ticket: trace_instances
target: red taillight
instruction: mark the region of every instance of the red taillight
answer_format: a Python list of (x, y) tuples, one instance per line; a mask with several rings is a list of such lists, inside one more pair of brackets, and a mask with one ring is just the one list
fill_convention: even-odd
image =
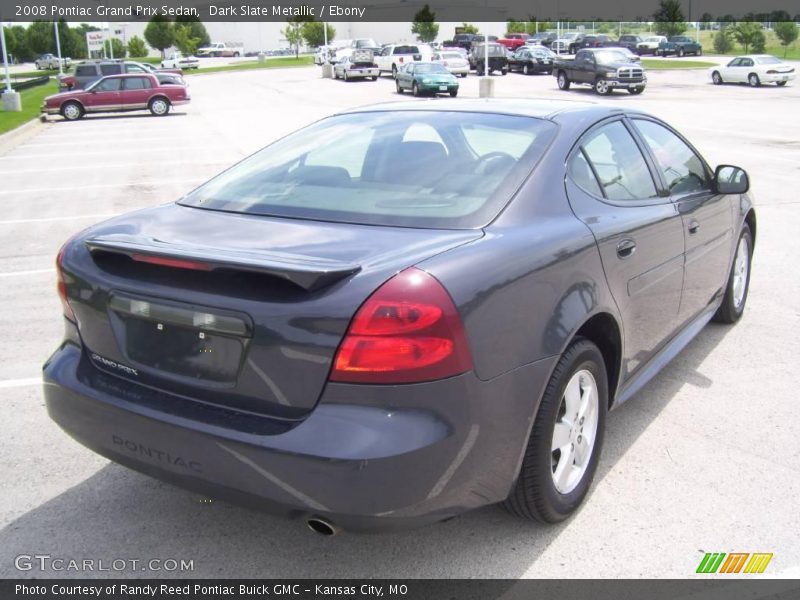
[(62, 266), (63, 256), (67, 247), (71, 241), (71, 239), (63, 245), (58, 254), (56, 260), (57, 282), (57, 289), (60, 300), (62, 304), (63, 313), (66, 318), (74, 322), (76, 318), (72, 309), (68, 301), (66, 281), (64, 275)]
[(403, 63), (404, 61), (403, 57), (400, 57), (399, 60), (400, 63)]
[(174, 268), (202, 271), (211, 271), (210, 265), (206, 263), (181, 259), (170, 258), (162, 256), (142, 254), (133, 254), (132, 258), (134, 261)]
[(416, 268), (409, 268), (396, 275), (372, 294), (356, 313), (338, 350), (330, 379), (337, 382), (394, 384), (419, 382), (445, 378), (463, 373), (473, 368), (466, 337), (460, 317), (452, 300), (444, 288), (433, 276)]
[(769, 70), (768, 69), (767, 74), (778, 74), (778, 71), (774, 70)]

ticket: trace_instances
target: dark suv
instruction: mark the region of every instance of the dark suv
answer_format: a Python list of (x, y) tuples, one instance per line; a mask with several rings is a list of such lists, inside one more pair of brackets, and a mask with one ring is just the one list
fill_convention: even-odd
[[(490, 75), (494, 71), (500, 71), (502, 75), (508, 74), (508, 53), (506, 47), (498, 43), (489, 42), (488, 47), (488, 70)], [(468, 56), (470, 67), (476, 70), (477, 74), (480, 76), (484, 75), (485, 65), (485, 44), (481, 43), (474, 43)]]
[(170, 73), (177, 75), (182, 75), (182, 69), (157, 69), (148, 64), (128, 61), (114, 60), (84, 61), (76, 65), (72, 74), (59, 75), (57, 78), (59, 87), (62, 91), (66, 90), (83, 89), (91, 83), (105, 76), (123, 74), (147, 74), (158, 75)]

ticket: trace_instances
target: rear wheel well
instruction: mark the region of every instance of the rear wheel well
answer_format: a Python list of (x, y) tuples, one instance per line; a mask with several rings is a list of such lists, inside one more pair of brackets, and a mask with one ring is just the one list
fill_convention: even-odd
[(622, 346), (620, 330), (614, 317), (607, 313), (600, 313), (593, 316), (582, 325), (576, 333), (574, 337), (582, 337), (594, 343), (600, 351), (604, 360), (608, 379), (609, 401), (609, 408), (613, 403), (616, 393), (620, 370)]
[(755, 211), (752, 209), (750, 209), (745, 217), (745, 223), (748, 225), (750, 229), (753, 246), (755, 245), (756, 237), (756, 220)]

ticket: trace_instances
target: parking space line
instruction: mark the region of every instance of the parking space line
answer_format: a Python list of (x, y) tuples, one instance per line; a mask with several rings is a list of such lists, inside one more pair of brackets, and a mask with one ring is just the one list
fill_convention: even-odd
[(99, 184), (76, 186), (64, 186), (44, 188), (39, 188), (12, 190), (0, 190), (0, 195), (11, 195), (23, 193), (37, 193), (58, 192), (79, 190), (122, 187), (145, 186), (166, 186), (174, 184), (190, 184), (197, 185), (201, 182), (195, 179), (189, 180), (176, 180), (154, 181), (138, 181), (122, 183), (106, 184)]
[[(45, 172), (82, 170), (96, 170), (104, 168), (121, 169), (127, 167), (139, 168), (129, 162), (127, 163), (106, 163), (76, 164), (60, 167), (48, 167)], [(210, 161), (195, 161), (191, 162), (183, 161), (165, 161), (159, 162), (159, 167), (164, 166), (181, 166), (212, 165), (229, 164), (226, 162), (214, 160)], [(17, 174), (34, 173), (44, 173), (40, 167), (35, 169), (16, 169), (5, 171), (0, 171), (0, 176), (9, 176)]]
[(0, 389), (7, 388), (22, 387), (41, 384), (42, 382), (41, 377), (37, 377), (33, 378), (25, 378), (5, 380), (0, 380)]
[[(146, 142), (175, 141), (175, 136), (163, 137), (153, 137), (149, 138), (145, 137), (116, 138), (109, 136), (103, 139), (112, 145), (127, 143)], [(37, 147), (70, 146), (84, 146), (93, 140), (86, 141), (60, 142), (27, 143), (20, 146), (20, 148)], [(206, 140), (211, 139), (209, 136), (202, 138), (194, 138), (190, 140), (184, 140), (191, 144), (199, 144)]]
[(23, 219), (19, 219), (0, 221), (0, 225), (26, 224), (29, 223), (39, 223), (65, 221), (73, 220), (109, 218), (121, 213), (106, 213), (104, 214), (93, 214), (77, 216), (52, 217)]
[(9, 277), (20, 276), (33, 275), (47, 273), (51, 273), (55, 272), (55, 268), (49, 268), (45, 269), (41, 269), (20, 271), (0, 272), (0, 277)]

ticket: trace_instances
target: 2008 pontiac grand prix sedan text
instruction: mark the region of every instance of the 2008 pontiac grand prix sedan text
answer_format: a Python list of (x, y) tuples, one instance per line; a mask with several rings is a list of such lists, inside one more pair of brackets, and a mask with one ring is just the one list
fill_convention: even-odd
[(300, 518), (320, 532), (408, 527), (444, 519), (475, 507), (501, 502), (520, 516), (556, 523), (571, 514), (586, 496), (601, 454), (606, 413), (631, 397), (712, 318), (729, 324), (740, 318), (746, 301), (756, 224), (746, 172), (728, 165), (712, 170), (688, 142), (662, 121), (639, 112), (571, 102), (454, 101), (379, 105), (333, 116), (280, 140), (209, 181), (175, 203), (134, 212), (91, 227), (65, 244), (57, 259), (66, 338), (44, 367), (46, 400), (50, 416), (77, 441), (119, 463), (188, 488)]

